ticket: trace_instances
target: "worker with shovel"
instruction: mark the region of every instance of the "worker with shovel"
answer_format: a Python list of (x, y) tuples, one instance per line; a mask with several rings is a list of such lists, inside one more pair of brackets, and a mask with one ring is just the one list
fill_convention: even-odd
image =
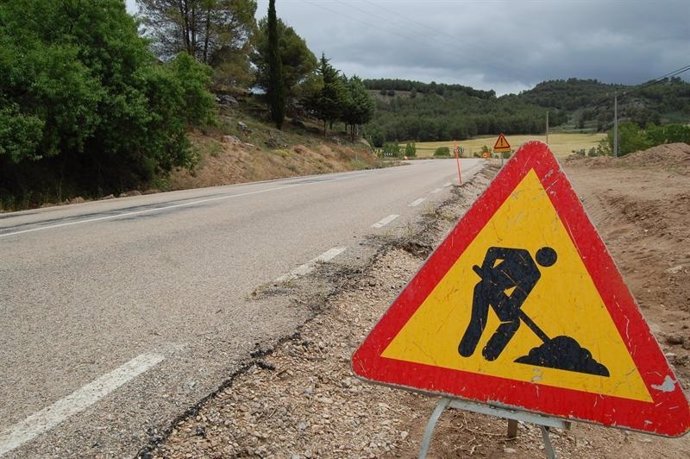
[(497, 359), (519, 328), (521, 319), (545, 342), (549, 339), (520, 309), (541, 276), (538, 266), (551, 267), (557, 260), (556, 251), (550, 247), (543, 247), (537, 251), (534, 260), (527, 250), (514, 248), (492, 247), (488, 249), (481, 267), (476, 265), (472, 267), (481, 279), (474, 288), (471, 319), (458, 348), (460, 355), (467, 357), (473, 355), (486, 326), (489, 306), (493, 308), (501, 323), (482, 351), (484, 358), (490, 361)]

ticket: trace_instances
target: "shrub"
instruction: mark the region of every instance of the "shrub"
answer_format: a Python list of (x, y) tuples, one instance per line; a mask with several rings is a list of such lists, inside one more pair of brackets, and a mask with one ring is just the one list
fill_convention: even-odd
[(386, 142), (388, 143), (384, 143), (382, 150), (383, 150), (383, 156), (388, 157), (399, 157), (401, 152), (400, 146), (396, 143), (390, 142)]
[(438, 147), (435, 151), (433, 155), (433, 156), (438, 157), (445, 157), (450, 156), (450, 151), (449, 147), (445, 146), (443, 147)]

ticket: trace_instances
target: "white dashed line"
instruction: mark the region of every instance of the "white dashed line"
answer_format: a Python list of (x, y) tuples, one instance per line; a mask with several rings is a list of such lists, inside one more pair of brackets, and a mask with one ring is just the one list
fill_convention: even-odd
[(346, 250), (346, 247), (338, 247), (330, 249), (312, 260), (296, 268), (289, 273), (276, 279), (276, 282), (284, 282), (311, 273), (315, 268), (317, 263), (322, 262), (328, 262)]
[(370, 226), (373, 228), (377, 228), (378, 229), (383, 227), (387, 225), (399, 217), (400, 216), (396, 214), (392, 214), (382, 219), (378, 222)]
[(164, 360), (164, 356), (157, 354), (142, 354), (109, 373), (102, 376), (69, 395), (0, 433), (0, 456), (19, 447), (38, 436), (54, 428), (68, 418), (84, 410), (120, 387)]
[(448, 182), (444, 184), (444, 187), (449, 187), (453, 185), (453, 183), (449, 182)]
[(433, 190), (432, 189), (431, 194), (436, 194), (442, 191), (442, 188), (437, 188)]
[(425, 198), (420, 198), (416, 200), (409, 204), (409, 207), (415, 207), (419, 205), (425, 201), (427, 199)]

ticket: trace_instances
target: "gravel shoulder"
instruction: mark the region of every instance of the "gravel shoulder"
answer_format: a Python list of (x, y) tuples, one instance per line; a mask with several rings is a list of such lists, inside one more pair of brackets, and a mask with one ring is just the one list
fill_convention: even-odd
[[(378, 251), (364, 267), (322, 265), (311, 281), (326, 282), (333, 286), (330, 294), (307, 298), (301, 297), (299, 285), (285, 291), (259, 290), (256, 295), (289, 295), (293, 301), (312, 304), (312, 317), (293, 335), (268, 348), (257, 350), (251, 362), (209, 397), (171, 425), (170, 429), (140, 452), (141, 457), (171, 458), (280, 457), (416, 457), (427, 419), (436, 403), (436, 398), (363, 382), (354, 377), (349, 366), (351, 355), (431, 251), (488, 184), (498, 167), (489, 167), (471, 182), (453, 190), (453, 197), (422, 219), (407, 237), (372, 241)], [(637, 299), (644, 314), (686, 391), (690, 384), (690, 220), (690, 152), (680, 146), (671, 152), (650, 152), (651, 162), (635, 157), (594, 162), (586, 159), (567, 160), (564, 168)], [(527, 458), (543, 456), (540, 431), (536, 427), (520, 424), (517, 440), (506, 439), (506, 421), (481, 415), (452, 410), (443, 414), (434, 437), (429, 457), (504, 457)], [(690, 438), (668, 439), (578, 423), (569, 430), (553, 430), (551, 436), (559, 458), (596, 457), (688, 457)]]

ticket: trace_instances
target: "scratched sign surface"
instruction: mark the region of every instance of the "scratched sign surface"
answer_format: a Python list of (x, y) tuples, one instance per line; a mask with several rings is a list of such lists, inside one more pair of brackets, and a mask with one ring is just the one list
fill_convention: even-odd
[(363, 379), (555, 416), (671, 436), (684, 435), (690, 428), (690, 409), (681, 388), (614, 263), (553, 155), (545, 144), (531, 141), (518, 151), (399, 296), (353, 356), (353, 371)]

